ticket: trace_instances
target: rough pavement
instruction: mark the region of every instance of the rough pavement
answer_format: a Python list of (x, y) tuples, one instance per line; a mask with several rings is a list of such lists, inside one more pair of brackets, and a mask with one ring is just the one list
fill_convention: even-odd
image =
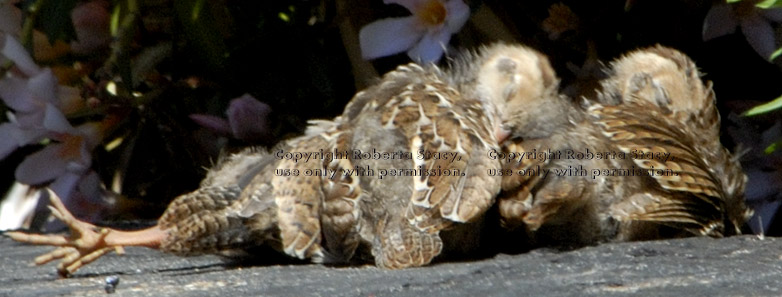
[(106, 276), (118, 275), (120, 280), (113, 296), (280, 296), (509, 296), (617, 296), (634, 294), (648, 296), (782, 296), (782, 239), (745, 236), (722, 239), (701, 238), (633, 243), (607, 244), (565, 252), (543, 249), (517, 255), (500, 255), (480, 261), (436, 264), (428, 267), (391, 271), (368, 266), (340, 268), (312, 265), (231, 266), (217, 256), (182, 258), (142, 248), (127, 248), (125, 255), (108, 255), (80, 270), (70, 279), (58, 279), (54, 265), (31, 266), (32, 258), (52, 248), (22, 245), (0, 235), (0, 296), (109, 296), (104, 289)]

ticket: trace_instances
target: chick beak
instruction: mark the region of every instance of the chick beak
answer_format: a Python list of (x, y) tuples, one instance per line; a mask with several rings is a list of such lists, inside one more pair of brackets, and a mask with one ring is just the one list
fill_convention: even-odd
[(497, 142), (497, 143), (501, 143), (505, 141), (511, 134), (511, 131), (505, 128), (501, 125), (499, 125), (495, 127), (495, 135)]

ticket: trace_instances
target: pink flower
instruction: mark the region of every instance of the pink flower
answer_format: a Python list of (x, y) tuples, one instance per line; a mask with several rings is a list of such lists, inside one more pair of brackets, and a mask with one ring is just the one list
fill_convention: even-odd
[(99, 143), (101, 135), (99, 123), (89, 123), (76, 127), (72, 126), (63, 113), (63, 109), (75, 108), (80, 99), (77, 89), (59, 85), (51, 69), (38, 67), (19, 42), (12, 35), (6, 35), (0, 54), (14, 63), (15, 69), (7, 76), (0, 80), (0, 99), (13, 111), (8, 114), (9, 122), (0, 124), (0, 135), (5, 136), (0, 143), (0, 159), (4, 158), (16, 148), (48, 139), (54, 141), (40, 151), (30, 155), (16, 168), (16, 180), (26, 184), (36, 185), (52, 181), (51, 187), (63, 198), (69, 197), (70, 193), (85, 173), (89, 171), (91, 163), (91, 151)]
[(110, 31), (110, 21), (111, 15), (109, 11), (110, 7), (109, 1), (101, 0), (91, 0), (93, 1), (81, 2), (71, 11), (71, 17), (77, 37), (77, 41), (71, 42), (71, 49), (77, 54), (88, 54), (97, 50), (105, 48), (108, 46), (112, 38)]
[(704, 21), (703, 34), (703, 40), (707, 41), (720, 36), (731, 34), (735, 32), (736, 27), (740, 27), (743, 34), (748, 42), (757, 53), (768, 61), (777, 48), (775, 33), (771, 23), (777, 23), (782, 22), (782, 9), (778, 8), (762, 8), (757, 6), (758, 0), (745, 0), (737, 3), (730, 4), (724, 3), (714, 5), (709, 11)]
[[(104, 127), (102, 123), (89, 122), (74, 128), (63, 113), (75, 111), (83, 104), (77, 89), (59, 85), (57, 79), (49, 68), (42, 68), (37, 65), (19, 42), (10, 34), (6, 34), (3, 39), (0, 57), (13, 62), (13, 67), (4, 77), (0, 78), (0, 98), (12, 111), (8, 112), (9, 122), (0, 124), (0, 159), (4, 158), (13, 151), (22, 146), (47, 140), (52, 141), (42, 149), (26, 157), (16, 169), (15, 176), (19, 183), (37, 186), (46, 184), (63, 199), (66, 205), (89, 204), (94, 205), (100, 203), (100, 181), (91, 169), (92, 151), (101, 141)], [(27, 198), (39, 197), (36, 195), (30, 196), (28, 191), (16, 191), (8, 194), (17, 204), (5, 204), (0, 212), (4, 212), (2, 222), (17, 223), (29, 214), (21, 214), (9, 219), (5, 209), (16, 209), (16, 205), (27, 205)], [(15, 200), (14, 195), (25, 196)]]
[(0, 54), (14, 63), (14, 66), (18, 68), (23, 74), (29, 76), (40, 72), (40, 68), (35, 64), (33, 60), (16, 38), (10, 35), (7, 35), (2, 38), (2, 50), (0, 50)]
[(468, 19), (470, 14), (469, 7), (461, 0), (383, 0), (386, 4), (395, 3), (403, 6), (412, 12), (411, 16), (399, 18), (390, 18), (379, 20), (369, 24), (362, 28), (359, 34), (360, 44), (363, 58), (372, 59), (391, 55), (406, 51), (410, 58), (420, 63), (433, 62), (439, 60), (443, 54), (452, 34), (458, 32)]
[[(69, 207), (76, 207), (82, 218), (94, 218), (95, 213), (90, 214), (83, 205), (100, 206), (104, 203), (99, 192), (100, 183), (95, 174), (91, 169), (92, 151), (98, 144), (102, 135), (102, 128), (100, 123), (90, 122), (77, 127), (72, 127), (65, 117), (53, 105), (48, 104), (46, 108), (47, 115), (43, 127), (36, 129), (27, 129), (11, 126), (12, 134), (10, 138), (20, 135), (26, 140), (16, 140), (17, 144), (31, 143), (34, 138), (46, 138), (53, 141), (39, 151), (27, 156), (16, 169), (15, 176), (18, 182), (27, 185), (46, 185), (61, 197)], [(0, 128), (8, 127), (16, 123), (3, 124)], [(28, 217), (29, 213), (21, 214), (17, 216)], [(23, 199), (18, 201), (23, 204), (27, 202)], [(11, 198), (13, 193), (8, 193)]]
[[(95, 172), (91, 170), (92, 151), (100, 141), (101, 133), (100, 123), (91, 122), (74, 128), (66, 120), (52, 127), (65, 132), (47, 131), (46, 135), (53, 141), (41, 150), (26, 157), (16, 169), (15, 176), (18, 184), (40, 186), (45, 184), (62, 198), (64, 203), (76, 214), (82, 219), (95, 219), (102, 214), (98, 210), (106, 204), (102, 197), (100, 181)], [(28, 220), (34, 214), (32, 209), (28, 208), (31, 199), (43, 203), (37, 199), (40, 195), (41, 187), (36, 187), (34, 192), (10, 192), (6, 198), (17, 203), (4, 204), (0, 211), (4, 213), (0, 221), (10, 224)], [(5, 209), (16, 209), (23, 206), (26, 212), (14, 212), (10, 216)]]
[(11, 122), (0, 124), (0, 135), (8, 135), (0, 144), (0, 159), (4, 158), (18, 147), (36, 142), (48, 137), (53, 133), (66, 133), (72, 128), (63, 114), (62, 108), (74, 108), (80, 100), (77, 89), (58, 85), (57, 80), (49, 68), (42, 69), (36, 65), (18, 41), (7, 34), (0, 55), (14, 62), (17, 72), (0, 80), (0, 99), (15, 112), (8, 115)]
[[(96, 147), (100, 140), (100, 124), (91, 122), (75, 128), (66, 123), (61, 127), (57, 127), (67, 131), (50, 133), (50, 138), (55, 141), (41, 150), (26, 157), (24, 161), (18, 166), (15, 173), (17, 180), (23, 183), (35, 185), (55, 180), (55, 184), (59, 182), (71, 183), (70, 179), (76, 179), (89, 170), (91, 163), (91, 151)], [(67, 197), (66, 192), (57, 194)]]
[(231, 100), (230, 104), (226, 112), (227, 120), (216, 116), (201, 114), (193, 114), (189, 117), (202, 126), (224, 136), (230, 136), (237, 139), (254, 142), (267, 140), (270, 136), (271, 131), (269, 130), (268, 117), (271, 111), (270, 106), (258, 100), (248, 94), (247, 94)]
[(3, 33), (13, 35), (18, 35), (21, 30), (22, 20), (22, 16), (21, 12), (15, 5), (18, 0), (12, 0), (10, 1), (0, 1), (0, 36), (1, 38)]

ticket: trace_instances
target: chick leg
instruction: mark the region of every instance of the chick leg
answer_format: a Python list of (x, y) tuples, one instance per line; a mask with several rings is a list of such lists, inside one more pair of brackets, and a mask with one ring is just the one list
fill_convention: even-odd
[(53, 191), (48, 190), (51, 203), (52, 214), (66, 224), (72, 231), (71, 236), (27, 234), (20, 232), (9, 232), (5, 234), (16, 241), (32, 244), (58, 246), (55, 250), (37, 257), (34, 263), (41, 265), (58, 259), (62, 259), (57, 268), (59, 274), (64, 277), (74, 272), (83, 266), (114, 250), (119, 254), (123, 253), (123, 246), (142, 246), (152, 248), (158, 248), (162, 240), (166, 237), (166, 233), (157, 226), (137, 231), (122, 231), (109, 228), (99, 227), (75, 218), (65, 207), (58, 196)]

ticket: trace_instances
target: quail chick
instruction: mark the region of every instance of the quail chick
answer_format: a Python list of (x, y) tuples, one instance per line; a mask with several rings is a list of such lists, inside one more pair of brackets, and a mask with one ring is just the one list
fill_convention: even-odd
[[(521, 115), (532, 118), (538, 115), (526, 113), (525, 98), (549, 96), (556, 80), (546, 58), (541, 54), (524, 46), (497, 44), (458, 56), (449, 70), (442, 70), (432, 65), (424, 67), (413, 64), (402, 66), (384, 76), (379, 83), (356, 94), (340, 117), (325, 123), (311, 133), (314, 137), (294, 145), (298, 149), (313, 151), (323, 147), (335, 152), (348, 152), (348, 158), (325, 159), (322, 164), (288, 162), (287, 166), (308, 170), (337, 172), (337, 179), (312, 177), (310, 181), (277, 177), (273, 181), (279, 213), (281, 236), (286, 253), (301, 258), (313, 258), (325, 261), (347, 261), (356, 250), (369, 249), (376, 264), (381, 267), (400, 268), (427, 264), (444, 250), (468, 253), (477, 247), (481, 219), (499, 191), (501, 179), (485, 173), (500, 166), (499, 161), (484, 157), (488, 151), (499, 149), (498, 143), (519, 129), (538, 130), (535, 125), (516, 126), (514, 117)], [(367, 174), (345, 174), (362, 170)]]
[[(493, 204), (493, 200), (499, 189), (499, 180), (483, 174), (487, 168), (497, 167), (495, 163), (482, 157), (486, 150), (498, 147), (494, 132), (496, 124), (493, 110), (479, 98), (467, 97), (448, 81), (446, 73), (434, 67), (424, 68), (410, 63), (386, 75), (381, 83), (358, 94), (346, 108), (343, 118), (344, 125), (352, 127), (350, 136), (343, 145), (364, 152), (397, 152), (410, 153), (407, 159), (363, 158), (353, 160), (354, 166), (377, 169), (379, 175), (387, 174), (382, 180), (378, 176), (361, 178), (361, 187), (368, 192), (361, 205), (362, 216), (359, 227), (363, 239), (374, 244), (372, 251), (377, 265), (384, 267), (397, 268), (427, 264), (443, 250), (443, 242), (439, 235), (440, 231), (476, 220)], [(394, 170), (398, 176), (387, 176)]]
[(130, 232), (99, 228), (76, 220), (54, 199), (55, 213), (73, 228), (75, 237), (45, 236), (10, 233), (14, 239), (32, 243), (56, 245), (63, 248), (36, 260), (41, 263), (64, 257), (59, 272), (67, 274), (116, 247), (127, 245), (142, 245), (184, 255), (242, 250), (257, 245), (271, 246), (293, 257), (320, 262), (344, 263), (369, 258), (381, 267), (396, 268), (425, 265), (445, 250), (468, 252), (477, 245), (479, 223), (500, 189), (501, 178), (485, 174), (500, 163), (485, 157), (486, 152), (499, 150), (499, 141), (507, 137), (512, 129), (537, 129), (533, 126), (515, 127), (513, 117), (524, 113), (524, 107), (514, 100), (518, 97), (544, 95), (535, 86), (539, 82), (550, 85), (553, 71), (541, 54), (525, 47), (499, 44), (459, 57), (450, 71), (433, 66), (404, 65), (387, 74), (375, 85), (356, 94), (340, 116), (330, 121), (314, 121), (303, 136), (287, 141), (272, 153), (248, 152), (229, 158), (211, 172), (199, 189), (174, 200), (156, 226), (146, 230)]
[[(738, 161), (720, 142), (720, 118), (711, 84), (702, 82), (696, 66), (691, 59), (679, 51), (658, 45), (650, 48), (633, 52), (612, 63), (612, 75), (603, 83), (604, 89), (598, 100), (606, 106), (596, 106), (590, 109), (590, 114), (602, 129), (602, 133), (616, 143), (617, 147), (626, 152), (639, 151), (650, 153), (670, 153), (672, 158), (666, 161), (655, 159), (633, 159), (636, 166), (645, 170), (658, 169), (671, 169), (676, 175), (652, 175), (658, 185), (673, 195), (649, 197), (647, 193), (632, 201), (633, 207), (626, 203), (617, 205), (613, 210), (620, 218), (661, 223), (680, 226), (694, 234), (713, 236), (740, 234), (742, 227), (751, 214), (744, 203), (744, 189), (747, 179)], [(627, 109), (636, 111), (649, 110), (644, 116), (627, 113)], [(615, 106), (616, 98), (621, 98), (621, 102)]]
[[(531, 103), (530, 106), (556, 106), (546, 117), (551, 121), (564, 124), (533, 132), (517, 130), (516, 137), (503, 144), (506, 153), (517, 153), (516, 158), (504, 166), (517, 174), (503, 179), (503, 189), (498, 202), (500, 214), (506, 226), (511, 228), (522, 226), (537, 240), (556, 244), (579, 245), (615, 240), (636, 240), (694, 235), (720, 236), (740, 232), (739, 228), (748, 217), (742, 196), (745, 178), (737, 162), (719, 142), (719, 118), (710, 84), (703, 84), (692, 61), (679, 51), (659, 46), (633, 52), (614, 62), (597, 103), (584, 102), (580, 104), (560, 96), (549, 96), (544, 103)], [(518, 175), (520, 169), (529, 174)]]

